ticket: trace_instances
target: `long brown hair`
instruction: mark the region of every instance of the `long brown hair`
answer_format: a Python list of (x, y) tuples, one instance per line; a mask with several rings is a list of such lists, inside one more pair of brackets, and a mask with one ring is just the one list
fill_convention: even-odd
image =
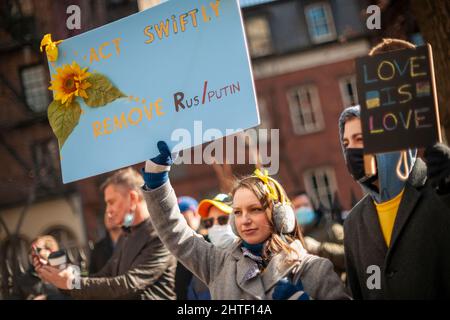
[[(270, 260), (272, 256), (280, 252), (284, 252), (288, 255), (292, 253), (297, 255), (297, 252), (289, 245), (296, 240), (300, 240), (304, 248), (305, 246), (304, 240), (299, 226), (297, 222), (294, 231), (288, 234), (281, 235), (275, 232), (273, 216), (273, 202), (269, 197), (267, 191), (267, 187), (261, 179), (253, 175), (250, 175), (242, 178), (236, 182), (232, 192), (233, 197), (238, 189), (245, 188), (253, 192), (259, 201), (262, 207), (265, 211), (272, 230), (271, 236), (265, 241), (262, 257), (266, 260)], [(286, 202), (290, 204), (290, 202), (283, 187), (280, 184), (277, 188), (274, 183), (270, 179), (267, 183), (277, 192), (278, 199), (282, 198), (281, 192)]]

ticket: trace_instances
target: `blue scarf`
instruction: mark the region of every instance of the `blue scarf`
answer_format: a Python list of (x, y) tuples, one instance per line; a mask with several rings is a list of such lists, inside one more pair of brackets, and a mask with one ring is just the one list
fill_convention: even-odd
[(250, 244), (244, 241), (242, 241), (241, 249), (244, 256), (252, 260), (254, 263), (253, 267), (250, 268), (245, 275), (244, 278), (246, 280), (250, 279), (256, 276), (265, 268), (266, 264), (262, 257), (262, 252), (264, 243), (254, 244)]
[(242, 246), (252, 253), (253, 254), (260, 257), (262, 256), (262, 252), (264, 244), (264, 242), (262, 243), (254, 244), (250, 244), (244, 241), (242, 241)]

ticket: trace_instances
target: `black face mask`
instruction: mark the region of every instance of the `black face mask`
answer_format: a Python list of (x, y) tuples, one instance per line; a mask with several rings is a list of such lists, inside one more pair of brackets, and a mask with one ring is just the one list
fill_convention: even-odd
[(377, 174), (368, 178), (365, 174), (364, 165), (363, 148), (346, 148), (345, 151), (345, 156), (347, 168), (354, 179), (364, 184), (369, 185), (376, 181), (378, 177)]

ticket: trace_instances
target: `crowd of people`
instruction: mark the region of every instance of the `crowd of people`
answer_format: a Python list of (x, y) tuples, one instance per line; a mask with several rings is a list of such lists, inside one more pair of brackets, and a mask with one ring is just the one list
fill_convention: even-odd
[[(45, 262), (51, 253), (59, 249), (53, 238), (41, 237), (34, 242), (37, 252), (33, 257), (33, 266), (24, 277), (24, 288), (28, 282), (33, 291), (20, 293), (23, 298), (122, 299), (186, 299), (190, 300), (225, 299), (321, 300), (374, 299), (450, 299), (450, 160), (450, 148), (439, 143), (426, 149), (421, 160), (416, 149), (407, 150), (406, 180), (397, 176), (396, 167), (402, 152), (375, 154), (375, 172), (365, 173), (363, 153), (364, 148), (359, 105), (344, 109), (339, 119), (339, 135), (346, 164), (349, 172), (365, 191), (365, 195), (350, 211), (343, 224), (327, 212), (315, 207), (306, 193), (298, 192), (290, 200), (282, 185), (263, 169), (256, 169), (252, 174), (236, 180), (233, 191), (198, 202), (190, 196), (177, 197), (170, 183), (169, 172), (174, 158), (165, 142), (158, 142), (159, 155), (147, 161), (141, 174), (130, 168), (115, 172), (102, 186), (106, 206), (105, 221), (107, 236), (98, 243), (92, 253), (89, 277), (80, 277), (64, 268), (54, 267)], [(413, 46), (403, 40), (385, 40), (371, 51), (370, 55)]]

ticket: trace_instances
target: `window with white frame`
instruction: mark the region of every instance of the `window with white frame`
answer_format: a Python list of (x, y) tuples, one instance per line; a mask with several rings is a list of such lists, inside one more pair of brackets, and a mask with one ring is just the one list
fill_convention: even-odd
[(313, 169), (307, 170), (304, 174), (304, 181), (307, 193), (311, 195), (316, 205), (320, 203), (326, 207), (331, 209), (335, 193), (337, 191), (337, 187), (334, 169), (330, 167), (320, 167)]
[(249, 17), (245, 19), (245, 27), (249, 52), (252, 57), (258, 57), (262, 56), (267, 55), (273, 52), (272, 42), (270, 28), (268, 20), (265, 16), (259, 16), (255, 17)]
[(50, 101), (47, 76), (46, 77), (47, 71), (43, 65), (35, 65), (22, 68), (21, 75), (25, 98), (28, 105), (32, 111), (37, 112), (42, 112), (46, 111)]
[(329, 4), (325, 2), (320, 2), (309, 5), (305, 7), (305, 13), (309, 31), (311, 38), (314, 43), (319, 43), (328, 41), (336, 39), (336, 32), (333, 18), (331, 9)]
[(339, 80), (339, 84), (344, 108), (349, 106), (353, 106), (358, 104), (357, 88), (356, 83), (356, 77), (354, 75), (350, 76), (344, 77)]
[(35, 174), (39, 182), (40, 188), (39, 192), (45, 192), (49, 190), (55, 191), (60, 185), (60, 169), (59, 152), (58, 143), (56, 139), (52, 139), (50, 140), (38, 141), (34, 141), (31, 147), (33, 158), (33, 162), (35, 165)]
[(317, 88), (312, 85), (305, 85), (307, 86), (302, 86), (291, 89), (288, 93), (288, 100), (294, 132), (299, 135), (311, 133), (319, 131), (324, 128), (323, 116), (321, 110), (320, 101)]

